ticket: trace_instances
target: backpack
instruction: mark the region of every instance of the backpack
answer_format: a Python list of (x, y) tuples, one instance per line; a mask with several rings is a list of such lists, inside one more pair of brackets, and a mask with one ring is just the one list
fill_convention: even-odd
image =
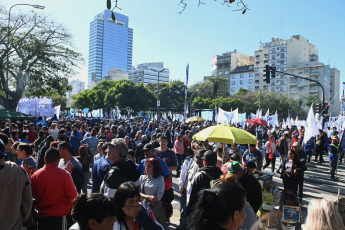
[(210, 189), (212, 189), (217, 185), (221, 183), (221, 181), (218, 177), (218, 179), (214, 179), (211, 175), (204, 171), (199, 171), (202, 173), (207, 176), (207, 177), (210, 181)]

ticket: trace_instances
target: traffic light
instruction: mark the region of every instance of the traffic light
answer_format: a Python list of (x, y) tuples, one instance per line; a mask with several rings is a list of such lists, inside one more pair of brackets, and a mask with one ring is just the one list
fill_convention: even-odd
[(316, 113), (320, 113), (321, 112), (320, 109), (320, 105), (322, 104), (316, 104)]
[(328, 103), (324, 103), (323, 111), (324, 109), (323, 114), (328, 114), (328, 107), (329, 109)]
[(276, 74), (275, 76), (276, 72), (276, 67), (270, 67), (271, 77), (271, 78), (275, 78)]
[(269, 84), (270, 84), (270, 66), (268, 65), (266, 65), (264, 71), (264, 80), (263, 78), (264, 82), (265, 82)]
[(302, 105), (302, 100), (300, 98), (299, 103), (300, 108)]

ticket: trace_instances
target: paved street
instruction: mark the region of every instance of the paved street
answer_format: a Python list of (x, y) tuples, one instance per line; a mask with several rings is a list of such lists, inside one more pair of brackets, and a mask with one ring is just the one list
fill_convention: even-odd
[[(312, 161), (312, 162), (307, 164), (308, 169), (305, 173), (304, 192), (303, 204), (302, 209), (302, 219), (304, 220), (306, 216), (307, 212), (307, 208), (310, 200), (315, 199), (319, 199), (323, 198), (328, 199), (332, 201), (337, 201), (338, 188), (342, 189), (340, 195), (345, 198), (345, 165), (344, 163), (338, 166), (338, 177), (340, 180), (339, 182), (335, 182), (330, 180), (329, 164), (328, 156), (324, 155), (325, 163), (321, 164)], [(175, 192), (175, 199), (173, 202), (173, 206), (174, 210), (173, 215), (170, 220), (172, 224), (170, 225), (169, 229), (175, 229), (179, 224), (179, 198), (180, 196), (178, 192), (178, 179), (175, 177), (173, 177), (173, 184)], [(281, 175), (276, 175), (273, 179), (274, 183), (276, 183), (281, 192), (283, 188), (282, 181), (279, 177)], [(276, 169), (279, 165), (280, 158), (278, 158), (276, 162)], [(266, 168), (265, 171), (270, 173), (270, 168)]]

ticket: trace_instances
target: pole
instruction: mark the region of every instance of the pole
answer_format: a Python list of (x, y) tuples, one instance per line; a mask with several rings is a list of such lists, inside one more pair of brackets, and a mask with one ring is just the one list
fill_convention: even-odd
[(160, 81), (159, 76), (160, 72), (158, 70), (158, 85), (157, 100), (157, 120), (159, 123), (159, 111), (160, 101), (159, 97), (160, 91), (160, 83), (159, 79)]
[(261, 90), (259, 88), (259, 112), (261, 108)]
[(158, 73), (158, 82), (157, 97), (157, 121), (159, 121), (159, 110), (160, 102), (159, 98), (160, 90), (160, 81), (159, 76), (160, 78), (159, 74), (167, 69), (164, 68), (160, 70), (153, 69), (149, 69), (151, 70)]

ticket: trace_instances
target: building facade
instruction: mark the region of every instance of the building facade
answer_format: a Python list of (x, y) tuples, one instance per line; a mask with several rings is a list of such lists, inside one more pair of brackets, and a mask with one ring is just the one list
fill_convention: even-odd
[(247, 65), (243, 66), (240, 66), (234, 69), (230, 74), (230, 90), (229, 88), (230, 95), (232, 95), (238, 92), (240, 88), (247, 89), (251, 91), (254, 91), (254, 65)]
[(236, 50), (235, 50), (231, 52), (224, 53), (221, 55), (215, 55), (212, 60), (212, 68), (211, 72), (213, 76), (217, 76), (226, 78), (230, 83), (230, 73), (239, 66), (241, 66), (252, 65), (254, 61), (254, 57), (247, 55)]
[[(317, 61), (311, 61), (307, 62), (301, 63), (294, 68), (287, 69), (287, 72), (293, 74), (310, 79), (318, 81), (322, 85), (324, 89), (324, 95), (325, 103), (328, 103), (329, 107), (328, 112), (332, 114), (338, 116), (340, 107), (339, 101), (340, 77), (339, 70), (332, 68), (331, 69), (329, 65), (325, 65)], [(287, 92), (289, 96), (295, 99), (300, 97), (304, 101), (303, 99), (309, 96), (315, 95), (321, 99), (323, 94), (321, 87), (317, 83), (302, 79), (290, 76), (288, 76)]]
[(287, 81), (286, 76), (281, 74), (277, 73), (275, 79), (271, 79), (271, 84), (267, 84), (263, 79), (265, 65), (269, 65), (276, 68), (277, 71), (281, 71), (285, 72), (289, 68), (293, 68), (297, 66), (300, 62), (316, 61), (318, 58), (318, 51), (313, 44), (303, 37), (299, 35), (296, 35), (286, 40), (278, 38), (272, 38), (272, 41), (265, 43), (260, 46), (259, 50), (255, 51), (254, 59), (255, 81), (255, 90), (263, 90), (268, 92), (285, 93), (287, 92)]
[(146, 84), (151, 83), (158, 83), (158, 75), (159, 77), (159, 82), (162, 83), (168, 83), (169, 81), (169, 70), (168, 68), (164, 68), (164, 63), (162, 62), (156, 62), (152, 63), (145, 63), (137, 65), (137, 67), (130, 71), (129, 72), (128, 79), (132, 80), (135, 84), (138, 84), (142, 82), (146, 85)]
[(129, 26), (128, 21), (129, 21), (127, 16), (121, 14), (115, 13), (116, 20), (114, 22), (111, 17), (111, 11), (105, 9), (105, 11), (95, 16), (94, 20), (90, 24), (89, 53), (88, 76), (88, 88), (90, 89), (102, 80), (107, 74), (107, 72), (113, 68), (119, 68), (124, 72), (128, 72), (132, 67), (133, 30), (127, 26)]
[(128, 78), (128, 72), (125, 72), (120, 69), (122, 68), (112, 68), (111, 70), (107, 71), (107, 74), (104, 78), (103, 76), (103, 80), (115, 80), (113, 81), (127, 80)]

